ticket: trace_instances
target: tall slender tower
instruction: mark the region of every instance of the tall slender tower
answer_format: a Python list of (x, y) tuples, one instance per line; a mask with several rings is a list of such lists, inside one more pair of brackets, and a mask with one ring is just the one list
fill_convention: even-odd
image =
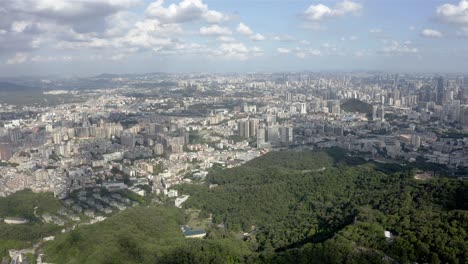
[(443, 77), (438, 77), (437, 82), (437, 95), (436, 102), (438, 105), (442, 105), (444, 101), (444, 93), (445, 91), (444, 86), (444, 82)]

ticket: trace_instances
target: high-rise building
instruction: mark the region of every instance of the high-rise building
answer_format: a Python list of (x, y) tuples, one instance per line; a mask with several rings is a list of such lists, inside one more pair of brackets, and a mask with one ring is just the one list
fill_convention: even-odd
[(381, 116), (380, 117), (382, 122), (386, 121), (385, 120), (385, 109), (383, 104), (381, 107)]
[(121, 142), (121, 145), (128, 147), (134, 147), (135, 145), (135, 135), (131, 133), (127, 132), (123, 132), (120, 138)]
[(443, 77), (438, 77), (437, 80), (437, 93), (436, 102), (438, 105), (442, 105), (444, 101), (444, 95), (445, 91), (444, 86), (444, 81)]
[(265, 145), (266, 140), (265, 133), (265, 128), (261, 127), (260, 126), (257, 130), (257, 147), (261, 147), (264, 143)]
[(307, 104), (305, 103), (301, 103), (300, 108), (300, 113), (303, 114), (307, 114)]
[(249, 137), (255, 137), (256, 135), (258, 123), (258, 120), (254, 119), (250, 119), (249, 122)]
[(239, 136), (243, 138), (249, 138), (250, 136), (249, 121), (247, 120), (242, 120), (238, 122), (238, 126)]
[(12, 153), (11, 144), (6, 142), (0, 142), (0, 160), (8, 160), (12, 157)]
[(416, 135), (413, 134), (411, 137), (411, 145), (415, 147), (415, 148), (419, 148), (421, 145), (421, 140), (420, 136)]
[(373, 121), (377, 120), (377, 115), (378, 107), (377, 105), (373, 105), (372, 108), (372, 119)]
[(293, 142), (293, 129), (292, 127), (284, 126), (285, 127), (280, 127), (279, 133), (280, 135), (280, 141), (283, 143), (289, 143)]
[(161, 144), (155, 144), (154, 149), (154, 154), (160, 156), (158, 155), (163, 155), (164, 153), (164, 146)]
[(164, 130), (162, 125), (154, 123), (149, 123), (151, 124), (148, 124), (149, 131), (148, 131), (150, 135), (155, 135), (159, 133), (162, 133)]
[(53, 143), (56, 144), (60, 144), (62, 140), (62, 134), (59, 132), (54, 132), (53, 135)]
[(280, 141), (279, 140), (279, 127), (275, 125), (276, 126), (272, 126), (268, 127), (267, 137), (267, 141), (272, 143)]

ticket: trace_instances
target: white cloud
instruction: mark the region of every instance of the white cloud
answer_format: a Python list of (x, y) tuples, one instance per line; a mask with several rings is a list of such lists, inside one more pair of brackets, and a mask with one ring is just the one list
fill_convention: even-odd
[(17, 52), (12, 58), (8, 59), (6, 63), (10, 65), (16, 64), (20, 64), (26, 62), (28, 60), (29, 56), (28, 54), (24, 53)]
[(289, 35), (280, 35), (282, 36), (277, 35), (279, 36), (274, 36), (273, 39), (277, 41), (288, 42), (295, 41), (295, 38)]
[(26, 21), (22, 20), (23, 21), (14, 21), (11, 26), (11, 30), (14, 32), (18, 33), (22, 33), (27, 27), (31, 26), (31, 22), (30, 21)]
[(123, 11), (112, 15), (106, 18), (105, 20), (108, 27), (105, 32), (106, 35), (111, 36), (115, 36), (122, 35), (129, 31), (138, 20), (138, 18), (136, 14), (130, 12), (124, 11)]
[(88, 48), (95, 49), (118, 49), (122, 52), (127, 52), (132, 53), (144, 50), (152, 50), (156, 52), (169, 49), (174, 49), (179, 43), (174, 37), (182, 33), (182, 28), (177, 24), (161, 24), (158, 20), (152, 19), (145, 19), (140, 21), (139, 21), (127, 32), (124, 35), (115, 37), (100, 36), (91, 33), (87, 34), (77, 33), (72, 30), (67, 32), (68, 35), (61, 41), (56, 44), (56, 48), (63, 49), (72, 49), (79, 50)]
[(458, 5), (450, 4), (444, 4), (438, 7), (437, 6), (436, 12), (438, 17), (443, 21), (448, 23), (463, 24), (468, 24), (468, 0), (463, 0), (458, 3)]
[(425, 29), (421, 31), (421, 36), (431, 38), (441, 38), (443, 36), (441, 32), (433, 29)]
[(234, 42), (237, 41), (233, 38), (228, 36), (220, 36), (217, 38), (219, 41), (226, 42)]
[(221, 44), (218, 50), (214, 52), (215, 57), (216, 56), (221, 56), (225, 58), (240, 60), (245, 60), (249, 59), (253, 57), (262, 56), (263, 52), (261, 48), (255, 46), (250, 48), (246, 47), (243, 43), (224, 43), (222, 44)]
[(77, 19), (102, 16), (106, 16), (123, 9), (128, 9), (142, 2), (139, 0), (95, 0), (91, 1), (87, 0), (63, 0), (59, 1), (47, 0), (4, 0), (4, 5), (12, 9), (12, 10), (36, 15), (43, 17), (47, 17), (59, 20)]
[(47, 56), (37, 55), (31, 58), (30, 57), (30, 61), (35, 62), (48, 62), (65, 61), (71, 61), (73, 58), (70, 56)]
[(369, 56), (373, 53), (369, 50), (359, 50), (355, 52), (354, 53), (354, 57), (360, 58), (362, 57)]
[(236, 31), (241, 34), (246, 35), (251, 35), (255, 33), (248, 27), (248, 26), (241, 22), (237, 27)]
[(277, 48), (277, 51), (280, 53), (284, 54), (291, 53), (291, 49), (285, 48)]
[(468, 27), (463, 27), (461, 28), (456, 32), (458, 36), (463, 37), (468, 37)]
[(199, 32), (200, 32), (201, 35), (214, 36), (227, 35), (231, 35), (232, 33), (230, 29), (226, 27), (222, 27), (217, 25), (210, 25), (212, 26), (205, 27), (201, 27)]
[(256, 41), (261, 41), (265, 40), (265, 37), (262, 35), (258, 33), (255, 34), (251, 36), (250, 37), (251, 40)]
[(353, 36), (345, 37), (346, 36), (340, 38), (342, 39), (339, 40), (344, 41), (355, 41), (359, 38), (357, 36)]
[(370, 28), (369, 33), (374, 34), (378, 34), (383, 33), (383, 30), (379, 28), (372, 28), (374, 29), (371, 29)]
[(309, 54), (314, 56), (318, 56), (322, 55), (322, 52), (320, 50), (316, 49), (309, 49), (308, 52)]
[(203, 20), (209, 23), (219, 23), (228, 19), (228, 17), (220, 12), (214, 10), (210, 10), (206, 4), (204, 4), (202, 0), (183, 0), (177, 4), (174, 3), (169, 5), (167, 8), (163, 6), (165, 0), (157, 0), (148, 6), (145, 13), (148, 17), (155, 18), (164, 23), (181, 23), (200, 20)]
[(307, 56), (307, 54), (303, 52), (299, 52), (295, 54), (297, 55), (296, 56), (301, 59), (305, 59)]
[(293, 51), (296, 56), (301, 59), (304, 59), (308, 57), (314, 56), (320, 56), (323, 54), (320, 50), (312, 48), (305, 48), (295, 47)]
[(265, 38), (262, 34), (258, 33), (256, 33), (249, 27), (245, 24), (241, 22), (242, 23), (239, 23), (236, 29), (236, 31), (240, 34), (247, 36), (249, 36), (250, 39), (254, 41), (261, 41), (265, 40)]
[(349, 14), (357, 14), (362, 10), (362, 5), (356, 2), (348, 1), (350, 0), (346, 0), (338, 3), (332, 8), (327, 6), (323, 4), (311, 5), (308, 8), (304, 13), (306, 19), (311, 21), (318, 22), (327, 19), (339, 17)]
[(417, 53), (420, 51), (415, 47), (413, 47), (411, 42), (407, 42), (401, 43), (397, 41), (392, 41), (382, 49), (381, 52), (388, 55), (393, 54), (412, 54)]
[(116, 61), (124, 59), (126, 56), (125, 54), (119, 53), (121, 54), (116, 54), (111, 56), (109, 59), (112, 60)]

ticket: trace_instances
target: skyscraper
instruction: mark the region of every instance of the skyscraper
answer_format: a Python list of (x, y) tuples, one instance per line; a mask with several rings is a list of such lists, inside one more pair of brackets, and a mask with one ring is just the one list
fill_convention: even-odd
[(438, 105), (442, 105), (444, 101), (444, 82), (443, 77), (438, 77), (437, 82), (437, 95), (436, 102)]
[(9, 160), (12, 156), (12, 152), (10, 143), (4, 142), (0, 142), (0, 160)]
[(250, 136), (249, 121), (247, 120), (241, 120), (240, 122), (239, 120), (238, 126), (239, 136), (243, 138), (249, 138)]
[(381, 116), (380, 117), (382, 122), (386, 121), (385, 120), (385, 109), (383, 104), (381, 107)]
[(256, 135), (258, 123), (259, 122), (255, 119), (250, 119), (249, 122), (249, 136), (251, 137), (255, 137)]

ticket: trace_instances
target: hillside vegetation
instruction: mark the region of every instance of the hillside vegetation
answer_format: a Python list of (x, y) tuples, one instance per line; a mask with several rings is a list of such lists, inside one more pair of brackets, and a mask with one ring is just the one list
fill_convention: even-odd
[(203, 240), (184, 239), (179, 226), (184, 223), (184, 217), (180, 210), (156, 205), (147, 207), (135, 207), (120, 213), (100, 223), (81, 227), (65, 235), (60, 236), (57, 240), (49, 243), (45, 248), (47, 261), (55, 263), (78, 263), (82, 264), (89, 263), (220, 263), (239, 262), (244, 259), (245, 255), (251, 253), (246, 244), (241, 241), (227, 238)]
[[(466, 180), (442, 178), (426, 182), (417, 182), (408, 170), (395, 173), (384, 173), (388, 169), (371, 164), (351, 166), (342, 163), (331, 166), (330, 157), (324, 158), (325, 152), (275, 152), (259, 158), (240, 167), (210, 174), (207, 178), (210, 184), (219, 184), (211, 190), (204, 186), (187, 185), (181, 186), (181, 191), (192, 195), (184, 206), (198, 209), (213, 214), (213, 221), (217, 224), (224, 224), (228, 230), (250, 232), (257, 245), (256, 251), (261, 253), (270, 262), (282, 262), (295, 257), (295, 262), (309, 263), (311, 259), (320, 260), (316, 263), (363, 262), (380, 263), (383, 258), (405, 263), (414, 262), (436, 262), (463, 263), (467, 262), (468, 216), (468, 185)], [(387, 241), (384, 236), (385, 229), (395, 235), (391, 241)], [(313, 170), (325, 166), (325, 171)], [(281, 169), (289, 166), (288, 170)]]
[(28, 247), (45, 237), (56, 233), (60, 231), (60, 227), (56, 225), (43, 223), (36, 217), (44, 213), (55, 213), (62, 207), (61, 203), (50, 193), (34, 193), (29, 190), (24, 190), (5, 197), (0, 197), (0, 219), (7, 217), (17, 217), (29, 219), (30, 223), (19, 225), (9, 225), (0, 220), (0, 259), (8, 255), (8, 249), (19, 249)]
[[(47, 261), (57, 263), (414, 263), (468, 263), (468, 185), (466, 179), (436, 178), (426, 181), (416, 181), (411, 171), (401, 168), (365, 163), (361, 160), (348, 157), (344, 151), (333, 149), (319, 152), (272, 152), (233, 169), (216, 170), (208, 175), (204, 185), (181, 185), (177, 187), (182, 194), (192, 195), (183, 206), (200, 211), (199, 217), (212, 216), (212, 225), (208, 226), (208, 237), (202, 240), (184, 239), (178, 226), (187, 222), (182, 209), (157, 205), (129, 209), (97, 224), (78, 228), (73, 232), (62, 235), (55, 241), (48, 244), (45, 249)], [(389, 239), (385, 238), (384, 231), (389, 231), (393, 236)]]
[(372, 114), (372, 105), (369, 104), (357, 99), (348, 99), (343, 102), (342, 102), (340, 106), (342, 110), (353, 113), (356, 112), (364, 114), (366, 114), (369, 118)]

